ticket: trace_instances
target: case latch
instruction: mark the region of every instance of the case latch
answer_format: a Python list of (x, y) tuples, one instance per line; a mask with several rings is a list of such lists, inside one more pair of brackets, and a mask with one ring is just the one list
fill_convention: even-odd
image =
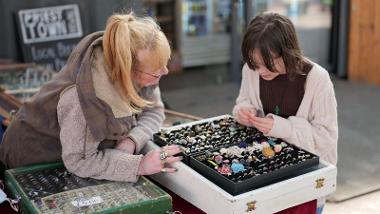
[(320, 178), (316, 180), (316, 184), (315, 188), (318, 189), (323, 187), (324, 185), (325, 178)]
[(256, 209), (256, 201), (252, 201), (247, 203), (247, 208), (246, 212), (248, 212), (252, 211)]

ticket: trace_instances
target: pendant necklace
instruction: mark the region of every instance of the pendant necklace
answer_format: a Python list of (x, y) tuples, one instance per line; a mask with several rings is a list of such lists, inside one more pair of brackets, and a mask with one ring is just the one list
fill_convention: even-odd
[(278, 105), (275, 106), (274, 110), (274, 114), (278, 116), (280, 116), (280, 107), (283, 103), (283, 101), (287, 91), (289, 83), (289, 82), (288, 78), (286, 82), (285, 84), (286, 84), (282, 94), (280, 102), (279, 101)]

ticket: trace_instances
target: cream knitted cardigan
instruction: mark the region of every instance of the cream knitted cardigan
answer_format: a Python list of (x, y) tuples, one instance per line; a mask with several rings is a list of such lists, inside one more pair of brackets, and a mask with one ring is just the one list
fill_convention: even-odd
[[(334, 91), (334, 87), (327, 71), (316, 63), (310, 62), (314, 65), (306, 78), (305, 93), (296, 115), (286, 119), (276, 115), (268, 114), (274, 118), (274, 125), (270, 131), (265, 135), (283, 139), (283, 140), (316, 154), (322, 159), (336, 165), (337, 161), (337, 144), (338, 136), (337, 113), (337, 104)], [(252, 70), (245, 64), (242, 70), (242, 81), (240, 91), (233, 110), (233, 115), (236, 117), (238, 110), (243, 106), (252, 107), (263, 110), (262, 104), (260, 99), (259, 82), (259, 77), (258, 73)]]

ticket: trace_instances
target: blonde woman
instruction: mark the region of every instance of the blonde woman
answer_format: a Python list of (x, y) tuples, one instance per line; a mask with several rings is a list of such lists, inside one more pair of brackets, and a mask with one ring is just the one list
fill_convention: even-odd
[(139, 175), (146, 175), (161, 172), (174, 172), (177, 170), (166, 165), (180, 160), (180, 157), (172, 157), (181, 151), (177, 146), (170, 146), (160, 150), (152, 151), (144, 156), (139, 153), (146, 143), (152, 138), (152, 134), (158, 131), (164, 119), (164, 109), (160, 96), (160, 91), (157, 85), (161, 76), (166, 75), (168, 71), (166, 66), (171, 53), (169, 44), (167, 39), (158, 26), (151, 18), (138, 18), (131, 14), (116, 14), (109, 17), (105, 31), (91, 34), (82, 39), (73, 51), (66, 66), (61, 70), (56, 78), (42, 87), (38, 94), (30, 101), (25, 103), (6, 132), (0, 148), (0, 159), (7, 169), (37, 163), (56, 161), (62, 159), (67, 169), (79, 176), (111, 180), (136, 182)]

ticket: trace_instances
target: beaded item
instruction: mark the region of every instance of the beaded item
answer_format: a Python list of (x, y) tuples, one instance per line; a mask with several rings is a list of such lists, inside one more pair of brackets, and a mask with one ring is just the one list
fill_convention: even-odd
[(265, 157), (270, 158), (274, 156), (275, 155), (275, 151), (269, 146), (265, 147), (264, 147), (262, 151), (262, 153)]

